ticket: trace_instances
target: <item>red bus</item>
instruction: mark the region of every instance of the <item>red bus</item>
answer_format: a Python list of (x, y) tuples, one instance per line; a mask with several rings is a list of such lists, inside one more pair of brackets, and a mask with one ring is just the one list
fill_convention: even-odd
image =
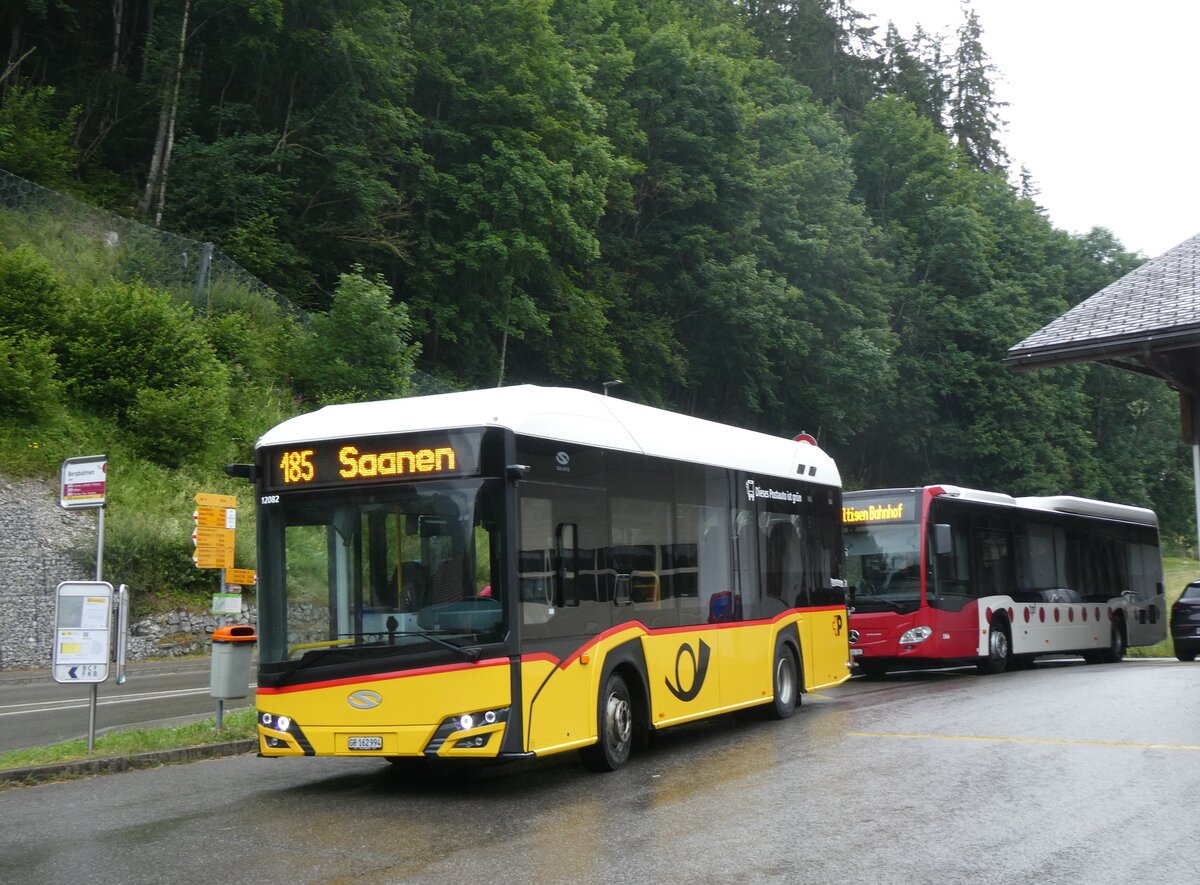
[(850, 611), (850, 650), (859, 672), (876, 677), (888, 670), (975, 663), (982, 672), (995, 673), (1027, 663), (1040, 654), (1079, 654), (1092, 663), (1121, 661), (1128, 647), (1154, 644), (1165, 637), (1166, 613), (1156, 514), (1149, 509), (1069, 496), (1023, 497), (944, 485), (849, 492), (843, 497), (843, 523)]

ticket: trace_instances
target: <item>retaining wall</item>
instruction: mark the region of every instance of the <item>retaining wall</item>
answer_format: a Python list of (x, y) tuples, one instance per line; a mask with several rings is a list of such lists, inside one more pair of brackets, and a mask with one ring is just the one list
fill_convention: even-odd
[[(0, 476), (0, 670), (50, 668), (52, 655), (56, 588), (60, 582), (95, 580), (97, 511), (93, 509), (67, 511), (60, 508), (57, 478), (14, 480)], [(128, 652), (129, 660), (207, 652), (212, 632), (221, 625), (257, 623), (255, 606), (243, 604), (241, 615), (215, 615), (203, 612), (175, 611), (131, 623)], [(105, 574), (105, 580), (119, 581)]]

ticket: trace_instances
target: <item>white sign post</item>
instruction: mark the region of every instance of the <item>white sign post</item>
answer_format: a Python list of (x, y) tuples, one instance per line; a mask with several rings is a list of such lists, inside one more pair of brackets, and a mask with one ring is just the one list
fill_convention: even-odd
[(108, 680), (111, 643), (113, 586), (106, 582), (61, 582), (57, 589), (52, 670), (55, 681), (64, 684), (90, 684), (88, 753), (94, 750), (97, 684)]

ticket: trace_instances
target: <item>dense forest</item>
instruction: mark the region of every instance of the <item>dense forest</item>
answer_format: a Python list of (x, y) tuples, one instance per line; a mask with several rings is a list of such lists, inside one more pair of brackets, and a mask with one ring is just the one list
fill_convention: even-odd
[[(23, 295), (0, 310), (0, 363), (11, 377), (0, 418), (50, 421), (33, 402), (61, 395), (75, 413), (116, 420), (150, 461), (177, 470), (199, 455), (181, 442), (203, 429), (234, 441), (211, 457), (242, 457), (269, 421), (321, 401), (403, 393), (414, 367), (454, 388), (534, 382), (593, 388), (620, 378), (617, 395), (778, 434), (814, 433), (839, 461), (848, 487), (947, 482), (1019, 493), (1074, 493), (1154, 506), (1171, 535), (1192, 538), (1188, 457), (1178, 438), (1176, 404), (1163, 384), (1097, 365), (1014, 374), (999, 362), (1007, 348), (1140, 263), (1103, 228), (1078, 237), (1055, 228), (1037, 203), (1036, 170), (1010, 167), (984, 23), (967, 3), (955, 32), (902, 34), (837, 0), (325, 0), (13, 0), (0, 13), (7, 51), (0, 82), (0, 169), (163, 229), (211, 242), (312, 317), (303, 329), (234, 309), (186, 326), (178, 311), (137, 285), (88, 283), (87, 297), (59, 259), (9, 228), (0, 243), (0, 286)], [(146, 310), (161, 350), (132, 358), (142, 373), (119, 382), (94, 378), (95, 362), (121, 348)], [(99, 341), (70, 331), (82, 313), (105, 318)], [(110, 359), (117, 378), (129, 363)]]

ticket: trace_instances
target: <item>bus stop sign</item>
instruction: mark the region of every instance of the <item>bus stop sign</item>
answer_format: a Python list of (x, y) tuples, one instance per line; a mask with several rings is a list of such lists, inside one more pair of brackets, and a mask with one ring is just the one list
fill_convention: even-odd
[(60, 506), (65, 509), (103, 507), (105, 503), (107, 459), (107, 455), (96, 455), (71, 458), (66, 459), (62, 465)]
[(112, 585), (106, 582), (63, 582), (58, 585), (56, 597), (55, 636), (53, 651), (53, 676), (56, 682), (70, 684), (102, 683), (108, 679), (112, 627), (111, 623), (113, 591)]

